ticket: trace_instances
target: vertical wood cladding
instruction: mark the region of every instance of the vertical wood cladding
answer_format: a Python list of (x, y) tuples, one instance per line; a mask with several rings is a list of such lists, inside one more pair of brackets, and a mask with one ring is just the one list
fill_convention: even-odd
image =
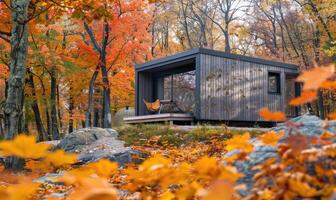
[[(285, 112), (287, 103), (286, 96), (286, 79), (285, 75), (288, 73), (296, 73), (296, 70), (280, 67), (233, 59), (211, 55), (201, 54), (199, 70), (200, 74), (200, 104), (200, 120), (226, 120), (249, 121), (262, 121), (258, 114), (259, 110), (263, 107), (267, 107), (273, 111), (280, 111)], [(268, 91), (268, 72), (275, 72), (280, 73), (281, 94), (270, 94)]]
[(137, 86), (136, 99), (137, 103), (136, 105), (137, 115), (148, 115), (149, 113), (143, 101), (144, 100), (151, 102), (153, 101), (153, 78), (151, 74), (149, 73), (139, 73), (137, 79)]

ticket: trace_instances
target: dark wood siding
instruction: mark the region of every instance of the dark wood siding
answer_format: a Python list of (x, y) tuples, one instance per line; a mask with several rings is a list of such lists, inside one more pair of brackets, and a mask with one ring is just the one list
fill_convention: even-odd
[[(262, 64), (244, 61), (206, 54), (201, 54), (199, 66), (200, 80), (200, 101), (199, 105), (200, 114), (199, 116), (200, 120), (226, 120), (249, 121), (262, 121), (257, 112), (263, 107), (267, 107), (274, 111), (281, 111), (285, 112), (286, 108), (286, 88), (285, 73), (297, 73), (297, 71), (293, 69)], [(281, 94), (268, 94), (268, 72), (280, 72)]]
[(145, 115), (149, 114), (146, 108), (144, 102), (143, 104), (143, 99), (150, 102), (153, 101), (153, 78), (151, 74), (152, 73), (141, 72), (139, 73), (138, 71), (137, 76), (137, 82), (136, 101), (137, 99), (136, 106), (136, 114), (139, 115)]

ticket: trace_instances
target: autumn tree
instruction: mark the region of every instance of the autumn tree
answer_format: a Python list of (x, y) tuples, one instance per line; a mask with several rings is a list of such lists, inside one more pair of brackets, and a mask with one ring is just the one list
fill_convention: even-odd
[[(89, 93), (85, 124), (86, 127), (92, 126), (91, 117), (93, 102), (93, 95), (95, 91), (95, 84), (99, 73), (101, 73), (102, 81), (102, 93), (101, 126), (106, 128), (111, 127), (111, 98), (110, 75), (114, 75), (120, 72), (121, 70), (113, 67), (123, 62), (120, 62), (121, 59), (133, 59), (132, 62), (126, 62), (122, 63), (129, 66), (138, 60), (134, 58), (134, 54), (141, 54), (140, 51), (146, 48), (147, 31), (150, 21), (150, 16), (145, 9), (147, 5), (145, 1), (131, 1), (127, 2), (113, 1), (103, 1), (101, 2), (96, 2), (95, 7), (86, 11), (88, 5), (82, 4), (77, 5), (75, 12), (71, 15), (83, 21), (83, 28), (86, 34), (83, 39), (85, 44), (90, 46), (94, 50), (95, 56), (98, 60), (90, 80), (89, 89)], [(123, 55), (129, 55), (126, 57)], [(99, 124), (93, 124), (96, 126)]]

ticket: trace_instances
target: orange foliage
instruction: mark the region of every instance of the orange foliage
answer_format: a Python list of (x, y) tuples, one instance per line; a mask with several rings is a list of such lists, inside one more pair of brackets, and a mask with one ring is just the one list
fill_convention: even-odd
[(278, 133), (277, 133), (273, 131), (272, 131), (270, 132), (269, 132), (258, 137), (258, 139), (262, 141), (264, 144), (269, 145), (275, 146), (278, 142), (278, 140), (284, 136), (284, 132)]
[(286, 119), (286, 117), (284, 113), (280, 112), (273, 112), (271, 111), (267, 108), (262, 108), (259, 112), (259, 114), (264, 120), (269, 121), (274, 121), (276, 122), (281, 121), (285, 121)]
[[(127, 198), (158, 199), (221, 199), (241, 199), (236, 190), (246, 188), (242, 185), (236, 185), (236, 181), (243, 176), (233, 166), (220, 162), (225, 160), (219, 153), (218, 157), (203, 156), (200, 152), (207, 153), (206, 149), (202, 147), (202, 143), (175, 149), (171, 148), (164, 150), (166, 156), (153, 152), (152, 156), (139, 165), (130, 165), (124, 169), (118, 168), (117, 164), (105, 159), (79, 167), (66, 170), (58, 180), (66, 183), (62, 190), (68, 192), (66, 199), (81, 199), (86, 200)], [(269, 199), (274, 196), (278, 198), (297, 198), (330, 197), (335, 183), (330, 179), (328, 183), (324, 183), (322, 177), (328, 174), (330, 176), (331, 171), (318, 164), (316, 168), (317, 173), (316, 177), (309, 175), (303, 171), (303, 162), (316, 161), (327, 162), (325, 156), (335, 157), (335, 147), (331, 145), (320, 148), (319, 151), (306, 150), (311, 142), (310, 138), (301, 135), (292, 136), (285, 140), (285, 143), (277, 146), (280, 160), (270, 159), (254, 168), (259, 171), (254, 178), (254, 190), (259, 192), (251, 192), (248, 198), (257, 199)], [(18, 177), (16, 182), (1, 184), (0, 191), (0, 199), (30, 199), (45, 198), (49, 190), (57, 190), (56, 185), (49, 188), (37, 183), (33, 183), (33, 174), (37, 171), (33, 170), (32, 174), (24, 171), (26, 178)], [(66, 154), (62, 151), (51, 152), (43, 151), (43, 157), (39, 156), (35, 159), (17, 150), (11, 150), (13, 154), (35, 162), (36, 166), (40, 165), (46, 162), (62, 168), (74, 162), (75, 156)], [(251, 136), (247, 133), (242, 135), (237, 135), (223, 143), (227, 145), (220, 151), (239, 149), (247, 154), (253, 148), (249, 142)], [(39, 146), (35, 143), (31, 144), (34, 138), (25, 136), (27, 142), (17, 143), (23, 139), (17, 136), (5, 149), (27, 149), (26, 145)], [(275, 145), (283, 133), (270, 132), (258, 137), (265, 144)], [(325, 133), (318, 139), (325, 140), (334, 140), (335, 134)], [(117, 189), (124, 189), (130, 193), (125, 196), (120, 197)], [(17, 174), (7, 174), (8, 178), (3, 180), (8, 181)], [(266, 187), (267, 180), (271, 181), (275, 184)], [(46, 168), (44, 173), (56, 170), (51, 168)], [(194, 149), (198, 147), (199, 151), (193, 152), (189, 148)], [(182, 151), (182, 155), (176, 156)]]
[(232, 138), (224, 142), (226, 146), (225, 145), (225, 150), (230, 151), (238, 149), (240, 150), (248, 153), (252, 151), (253, 149), (253, 145), (249, 143), (250, 135), (249, 133), (246, 133), (242, 135), (236, 135)]
[(319, 67), (317, 67), (310, 70), (308, 70), (302, 73), (297, 79), (299, 81), (304, 83), (303, 90), (307, 91), (310, 90), (316, 90), (321, 87), (322, 83), (323, 83), (328, 80), (328, 78), (332, 77), (335, 72), (335, 65), (331, 65), (324, 67), (325, 66)]
[(297, 106), (307, 103), (311, 102), (317, 99), (317, 90), (321, 88), (324, 89), (330, 90), (334, 90), (336, 87), (335, 88), (335, 83), (336, 82), (327, 80), (329, 79), (335, 75), (336, 66), (334, 64), (330, 64), (332, 65), (317, 67), (303, 72), (297, 79), (299, 81), (304, 83), (303, 90), (302, 94), (298, 97), (293, 99), (290, 101), (290, 105)]
[(303, 91), (301, 95), (299, 97), (295, 98), (290, 101), (290, 105), (297, 106), (307, 103), (308, 103), (317, 99), (317, 91), (311, 90), (313, 91)]

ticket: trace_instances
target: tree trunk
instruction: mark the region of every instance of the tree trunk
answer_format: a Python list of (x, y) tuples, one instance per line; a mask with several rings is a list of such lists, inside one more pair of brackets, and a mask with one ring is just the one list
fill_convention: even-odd
[(51, 132), (53, 139), (54, 140), (58, 140), (59, 138), (58, 122), (57, 117), (57, 111), (56, 104), (57, 98), (56, 100), (57, 87), (56, 76), (56, 72), (54, 68), (51, 70), (50, 79), (51, 77), (50, 92), (51, 113)]
[[(26, 65), (28, 42), (28, 27), (26, 23), (28, 19), (28, 7), (31, 0), (16, 0), (11, 2), (12, 13), (11, 16), (11, 39), (10, 68), (10, 73), (8, 89), (8, 95), (6, 101), (4, 110), (5, 112), (6, 118), (8, 118), (9, 127), (5, 135), (5, 139), (9, 140), (14, 138), (20, 131), (21, 124), (20, 123), (20, 119), (22, 119), (23, 113), (24, 87), (25, 83)], [(9, 158), (6, 162), (6, 168), (18, 168), (22, 166), (18, 159), (14, 158)]]
[(99, 110), (100, 109), (96, 108), (94, 110), (94, 119), (93, 123), (94, 121), (93, 126), (96, 127), (100, 127), (101, 125), (100, 121), (98, 120), (100, 120), (99, 117)]
[(63, 112), (61, 112), (60, 99), (59, 86), (58, 83), (56, 88), (57, 104), (57, 111), (58, 119), (60, 130), (62, 130), (63, 125), (62, 121), (62, 117), (61, 113)]
[(0, 119), (0, 137), (2, 138), (3, 137), (5, 133), (4, 126), (4, 118), (1, 114)]
[(101, 59), (101, 61), (103, 64), (101, 68), (102, 73), (103, 85), (104, 83), (103, 92), (103, 100), (102, 119), (102, 127), (105, 128), (111, 128), (111, 121), (110, 102), (110, 90), (108, 77), (108, 73), (106, 68), (106, 64), (105, 55), (103, 55)]
[(226, 53), (230, 53), (231, 51), (229, 38), (229, 34), (227, 30), (224, 32), (225, 40), (225, 51)]
[(34, 113), (34, 115), (36, 126), (38, 133), (38, 139), (39, 141), (43, 141), (47, 140), (47, 133), (43, 125), (39, 109), (38, 102), (37, 102), (35, 86), (33, 76), (30, 72), (29, 74), (28, 83), (30, 84), (32, 91), (32, 95), (33, 101), (31, 106)]
[(96, 80), (99, 73), (99, 70), (100, 68), (98, 64), (91, 78), (89, 85), (89, 89), (88, 104), (86, 115), (85, 123), (85, 127), (91, 127), (92, 123), (91, 122), (91, 116), (93, 100), (94, 88), (94, 84)]
[(8, 95), (7, 97), (4, 111), (9, 120), (9, 128), (5, 135), (5, 139), (13, 139), (20, 131), (20, 119), (22, 119), (23, 111), (23, 101), (24, 97), (23, 93), (24, 89), (26, 68), (26, 62), (28, 42), (28, 27), (26, 21), (28, 18), (28, 10), (29, 0), (17, 0), (15, 1), (11, 1), (12, 13), (11, 45), (10, 64), (10, 73), (8, 89)]
[[(68, 133), (72, 133), (73, 131), (74, 120), (73, 119), (73, 114), (74, 104), (72, 95), (70, 93), (69, 104), (69, 122)], [(72, 89), (73, 88), (70, 88), (70, 92)]]

